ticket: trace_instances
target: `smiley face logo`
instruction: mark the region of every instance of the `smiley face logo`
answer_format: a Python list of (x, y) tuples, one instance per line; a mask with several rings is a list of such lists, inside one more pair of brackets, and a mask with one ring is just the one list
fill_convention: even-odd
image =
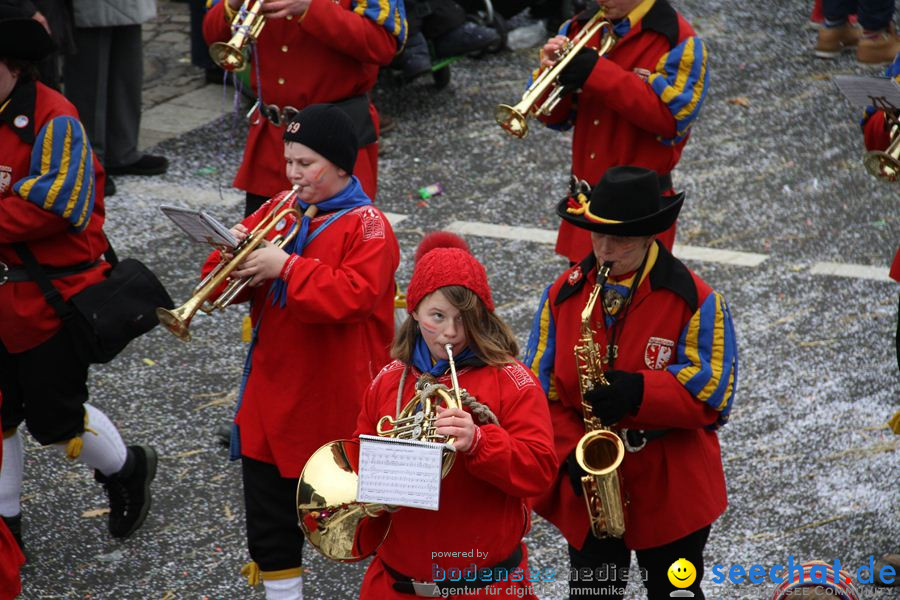
[(671, 564), (667, 572), (668, 579), (673, 586), (681, 589), (689, 587), (695, 582), (697, 573), (693, 564), (686, 559), (681, 558)]

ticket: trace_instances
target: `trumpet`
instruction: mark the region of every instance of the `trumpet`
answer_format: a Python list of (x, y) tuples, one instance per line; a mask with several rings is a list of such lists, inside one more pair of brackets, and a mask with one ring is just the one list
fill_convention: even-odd
[(231, 26), (234, 33), (228, 42), (217, 42), (212, 44), (209, 50), (211, 58), (218, 66), (227, 71), (232, 72), (242, 70), (245, 64), (244, 50), (246, 46), (257, 39), (266, 22), (265, 16), (260, 12), (264, 0), (257, 0), (248, 8), (250, 0), (244, 0), (243, 4), (234, 17)]
[[(496, 121), (507, 132), (519, 138), (524, 138), (528, 132), (527, 116), (549, 115), (562, 99), (564, 91), (558, 80), (560, 74), (577, 54), (581, 51), (596, 34), (600, 33), (600, 46), (596, 49), (600, 57), (612, 50), (618, 39), (614, 33), (612, 23), (606, 19), (603, 9), (599, 9), (586, 23), (584, 27), (571, 39), (561, 51), (559, 60), (551, 67), (543, 70), (524, 92), (520, 101), (514, 106), (503, 104), (498, 105), (495, 112)], [(538, 104), (539, 100), (544, 96), (548, 89), (552, 90), (544, 101)]]
[(882, 98), (874, 99), (875, 107), (884, 111), (886, 123), (890, 125), (890, 145), (883, 151), (870, 151), (865, 154), (863, 161), (868, 172), (875, 177), (887, 182), (900, 182), (900, 110)]
[[(313, 217), (317, 211), (317, 205), (310, 205), (303, 214), (292, 206), (299, 188), (296, 186), (250, 231), (245, 239), (234, 249), (232, 260), (219, 262), (207, 276), (203, 278), (194, 290), (190, 299), (180, 307), (170, 310), (162, 307), (156, 308), (156, 314), (160, 322), (173, 334), (184, 341), (192, 339), (189, 331), (190, 321), (199, 309), (208, 314), (226, 308), (248, 285), (252, 278), (230, 279), (232, 272), (254, 251), (261, 246), (271, 232), (286, 217), (293, 215), (297, 221), (298, 225), (292, 228), (286, 236), (278, 235), (270, 242), (283, 249), (296, 235), (299, 230), (299, 223), (304, 216)], [(208, 300), (223, 284), (227, 284), (221, 294), (213, 301)]]

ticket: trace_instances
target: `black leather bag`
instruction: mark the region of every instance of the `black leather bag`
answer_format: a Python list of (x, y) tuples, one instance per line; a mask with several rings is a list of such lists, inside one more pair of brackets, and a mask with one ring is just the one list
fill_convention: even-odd
[(16, 251), (32, 279), (39, 285), (46, 299), (61, 318), (65, 327), (70, 331), (79, 351), (90, 363), (106, 363), (120, 353), (131, 340), (151, 330), (159, 322), (155, 312), (157, 307), (173, 308), (174, 304), (166, 289), (150, 269), (138, 260), (130, 258), (119, 261), (110, 245), (104, 257), (113, 266), (106, 279), (85, 289), (64, 302), (57, 290), (25, 244), (15, 244)]

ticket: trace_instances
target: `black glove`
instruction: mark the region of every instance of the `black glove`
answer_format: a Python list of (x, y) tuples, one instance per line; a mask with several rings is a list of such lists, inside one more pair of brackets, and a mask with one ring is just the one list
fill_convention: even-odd
[(572, 91), (581, 89), (593, 70), (599, 58), (597, 51), (587, 48), (583, 48), (569, 63), (558, 76), (558, 83), (563, 86), (566, 91)]
[(615, 424), (628, 414), (636, 415), (641, 405), (644, 385), (643, 376), (639, 373), (612, 370), (604, 374), (611, 385), (598, 385), (592, 390), (586, 394), (585, 400), (591, 404), (594, 416), (598, 418), (604, 426)]
[(583, 489), (581, 481), (581, 477), (588, 474), (578, 465), (575, 456), (575, 451), (574, 449), (567, 458), (565, 462), (565, 466), (576, 496), (583, 496)]

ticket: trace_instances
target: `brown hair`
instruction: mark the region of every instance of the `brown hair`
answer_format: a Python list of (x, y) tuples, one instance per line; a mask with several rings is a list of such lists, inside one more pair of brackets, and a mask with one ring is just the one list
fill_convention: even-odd
[[(439, 288), (450, 304), (460, 312), (470, 348), (475, 355), (487, 364), (493, 366), (500, 366), (511, 362), (518, 353), (518, 346), (510, 327), (493, 312), (488, 311), (481, 299), (472, 291), (465, 287), (453, 285)], [(411, 364), (418, 334), (418, 324), (411, 315), (398, 329), (391, 351), (391, 356), (407, 364)]]
[(4, 63), (10, 71), (18, 77), (19, 82), (27, 82), (33, 80), (37, 81), (39, 77), (39, 71), (36, 62), (26, 60), (0, 56), (0, 62)]

